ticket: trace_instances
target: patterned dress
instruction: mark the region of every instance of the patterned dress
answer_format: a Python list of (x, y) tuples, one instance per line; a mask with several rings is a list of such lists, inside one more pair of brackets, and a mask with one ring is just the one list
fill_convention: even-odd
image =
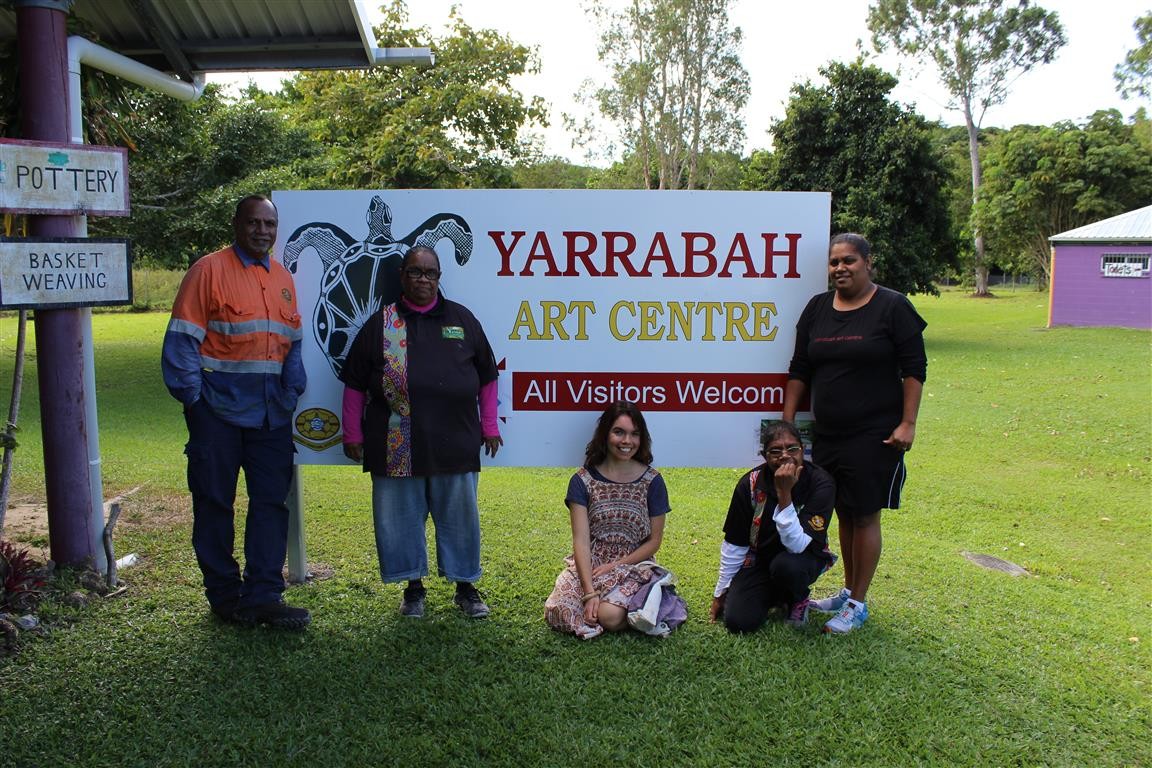
[[(629, 483), (617, 483), (596, 478), (584, 467), (576, 474), (587, 490), (591, 561), (592, 568), (624, 558), (642, 545), (651, 534), (648, 501), (649, 486), (660, 474), (650, 466), (639, 479)], [(583, 594), (573, 555), (565, 559), (566, 567), (557, 577), (554, 589), (545, 604), (546, 622), (555, 630), (574, 634), (587, 639), (603, 632), (601, 627), (587, 625), (584, 620), (584, 604), (580, 601)], [(602, 600), (627, 609), (631, 597), (659, 573), (667, 573), (650, 561), (632, 565), (620, 564), (605, 574), (594, 577), (593, 587)]]

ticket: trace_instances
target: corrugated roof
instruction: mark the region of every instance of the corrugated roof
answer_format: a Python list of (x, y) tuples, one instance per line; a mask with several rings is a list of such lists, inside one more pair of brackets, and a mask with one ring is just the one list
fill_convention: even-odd
[(1056, 243), (1079, 242), (1152, 242), (1152, 205), (1058, 234), (1049, 238), (1050, 242)]
[[(228, 71), (291, 70), (319, 68), (359, 68), (372, 66), (377, 46), (362, 0), (76, 0), (70, 14), (82, 22), (83, 34), (99, 44), (156, 69), (190, 80), (193, 72)], [(17, 34), (15, 10), (5, 5), (0, 10), (0, 38), (13, 38)]]

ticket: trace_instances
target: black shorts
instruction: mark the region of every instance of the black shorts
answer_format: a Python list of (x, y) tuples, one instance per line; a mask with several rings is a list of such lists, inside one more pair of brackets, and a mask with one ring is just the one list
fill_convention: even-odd
[(838, 514), (852, 518), (865, 517), (878, 513), (882, 509), (899, 509), (901, 491), (906, 479), (904, 452), (882, 442), (885, 437), (875, 436), (828, 437), (816, 436), (813, 447), (813, 462), (828, 472), (836, 482), (836, 495), (835, 508)]

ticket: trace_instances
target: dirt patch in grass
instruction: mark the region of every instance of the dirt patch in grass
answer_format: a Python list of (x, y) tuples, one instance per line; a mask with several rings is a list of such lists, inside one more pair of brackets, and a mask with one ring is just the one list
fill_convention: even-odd
[[(138, 492), (120, 497), (121, 513), (116, 528), (118, 533), (126, 529), (149, 531), (172, 529), (191, 522), (191, 507), (189, 497), (180, 495), (162, 496), (144, 496)], [(48, 539), (48, 521), (47, 504), (38, 501), (22, 500), (10, 505), (5, 516), (4, 538), (23, 544), (47, 557)]]
[(128, 497), (123, 500), (121, 514), (117, 527), (123, 526), (146, 531), (167, 530), (191, 523), (192, 517), (190, 496), (182, 495), (142, 497), (137, 495)]
[(5, 518), (5, 537), (15, 541), (30, 542), (39, 538), (45, 538), (48, 532), (47, 517), (47, 508), (45, 504), (35, 503), (15, 503), (8, 508)]

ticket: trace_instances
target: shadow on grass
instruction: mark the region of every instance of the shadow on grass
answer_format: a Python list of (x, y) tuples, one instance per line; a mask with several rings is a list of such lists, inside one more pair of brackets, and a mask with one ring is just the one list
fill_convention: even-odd
[[(8, 752), (28, 762), (127, 758), (127, 765), (225, 765), (549, 765), (622, 763), (695, 765), (746, 764), (772, 752), (785, 764), (870, 765), (916, 762), (977, 765), (1033, 763), (1043, 742), (1051, 758), (1062, 750), (1026, 688), (1027, 674), (990, 668), (979, 657), (969, 657), (946, 636), (915, 633), (881, 618), (846, 638), (821, 636), (817, 617), (801, 632), (775, 622), (754, 635), (734, 636), (694, 614), (689, 623), (664, 641), (628, 633), (585, 642), (551, 632), (543, 625), (541, 579), (489, 579), (493, 618), (469, 622), (450, 605), (451, 585), (430, 582), (428, 619), (415, 621), (397, 616), (399, 588), (374, 584), (371, 572), (290, 590), (290, 600), (314, 610), (314, 625), (302, 634), (221, 625), (205, 611), (194, 583), (180, 586), (188, 603), (173, 614), (144, 595), (103, 610), (99, 626), (118, 625), (116, 632), (89, 626), (90, 642), (110, 644), (104, 666), (65, 664), (53, 674), (38, 673), (35, 657), (26, 670), (39, 688), (36, 695), (19, 694), (22, 728), (9, 743)], [(530, 606), (517, 597), (530, 587), (538, 599)], [(61, 720), (70, 723), (66, 739), (55, 726)]]

